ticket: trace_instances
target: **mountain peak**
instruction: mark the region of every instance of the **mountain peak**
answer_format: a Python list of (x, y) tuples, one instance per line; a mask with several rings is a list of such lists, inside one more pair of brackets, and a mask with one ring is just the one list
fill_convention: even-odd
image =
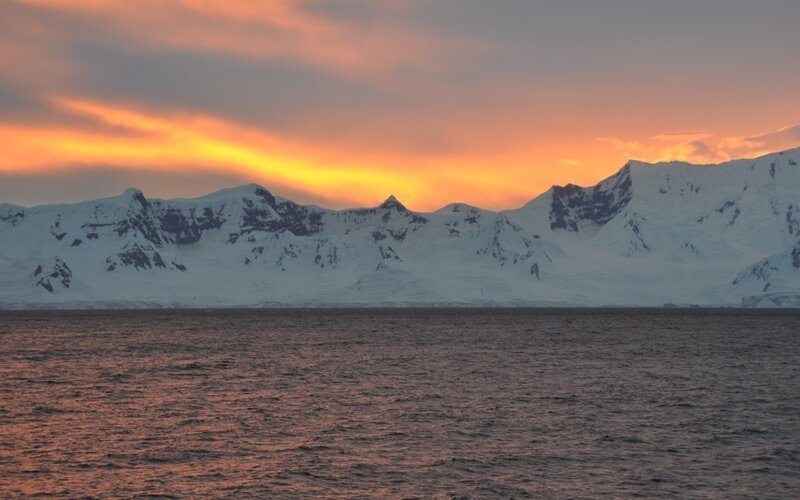
[(259, 184), (255, 183), (250, 183), (234, 187), (222, 189), (197, 198), (199, 200), (222, 200), (234, 198), (257, 196), (271, 198), (272, 196), (268, 190)]
[(258, 195), (263, 192), (267, 192), (269, 191), (258, 183), (250, 183), (242, 185), (236, 187), (225, 189), (212, 193), (212, 195), (225, 193), (226, 194), (251, 195), (254, 194)]
[(266, 191), (266, 188), (265, 188), (261, 185), (257, 183), (249, 183), (244, 185), (243, 185), (236, 188), (235, 189), (252, 192), (261, 191)]
[(119, 197), (119, 199), (124, 200), (123, 203), (128, 203), (131, 201), (135, 201), (139, 203), (143, 208), (147, 206), (148, 203), (143, 193), (140, 189), (136, 188), (127, 188)]
[(707, 306), (770, 305), (800, 307), (800, 202), (800, 151), (754, 160), (738, 160), (713, 167), (671, 163), (648, 166), (634, 162), (593, 186), (558, 185), (521, 209), (493, 212), (455, 203), (435, 212), (412, 213), (391, 195), (379, 206), (330, 211), (274, 197), (254, 183), (194, 199), (145, 199), (140, 190), (130, 189), (113, 197), (79, 203), (20, 208), (0, 204), (0, 309), (38, 307), (124, 307), (171, 306), (194, 307), (351, 305), (658, 306), (666, 303)]
[(393, 195), (390, 195), (378, 208), (385, 209), (394, 209), (399, 211), (403, 211), (407, 210), (405, 206)]

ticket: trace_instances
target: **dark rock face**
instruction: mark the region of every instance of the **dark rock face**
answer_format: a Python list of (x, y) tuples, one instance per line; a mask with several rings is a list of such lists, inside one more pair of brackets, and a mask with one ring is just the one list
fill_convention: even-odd
[[(515, 252), (509, 252), (500, 241), (501, 236), (503, 232), (508, 231), (519, 233), (522, 231), (520, 227), (513, 223), (506, 217), (502, 217), (495, 222), (492, 227), (492, 234), (487, 244), (475, 251), (479, 255), (489, 255), (503, 267), (509, 261), (516, 263), (521, 256)], [(529, 246), (529, 242), (523, 237), (522, 241), (527, 249)]]
[(632, 194), (632, 184), (629, 165), (616, 174), (597, 186), (590, 188), (584, 188), (570, 184), (564, 187), (554, 186), (552, 190), (552, 201), (550, 213), (551, 230), (565, 230), (575, 232), (579, 230), (580, 222), (587, 221), (599, 226), (603, 226), (621, 212), (631, 200)]
[[(86, 222), (80, 226), (85, 232), (85, 240), (97, 240), (107, 236), (123, 238), (122, 249), (106, 258), (106, 271), (111, 272), (121, 267), (131, 267), (137, 270), (168, 269), (169, 265), (157, 250), (167, 244), (191, 244), (199, 241), (204, 231), (219, 228), (224, 222), (223, 218), (209, 207), (199, 208), (190, 206), (180, 209), (159, 201), (148, 201), (139, 190), (127, 190), (128, 202), (122, 214), (110, 217), (106, 208), (101, 204), (95, 205), (92, 220)], [(176, 261), (169, 264), (176, 270), (185, 271), (186, 267)], [(75, 238), (71, 246), (79, 246), (84, 242), (79, 238)]]
[(160, 214), (158, 219), (159, 225), (165, 240), (172, 243), (183, 244), (190, 244), (198, 242), (206, 230), (218, 229), (223, 225), (224, 220), (220, 214), (214, 212), (211, 207), (205, 207), (199, 215), (194, 207), (188, 209), (188, 215), (176, 208), (167, 208), (164, 212)]
[(397, 231), (389, 229), (387, 229), (387, 233), (394, 239), (397, 241), (403, 241), (405, 238), (407, 234), (408, 230), (406, 228), (402, 231)]
[[(116, 221), (86, 223), (82, 227), (90, 232), (85, 236), (90, 240), (98, 237), (97, 229), (111, 226), (119, 237), (139, 235), (159, 249), (165, 244), (189, 245), (199, 241), (206, 232), (220, 229), (236, 213), (225, 215), (225, 203), (215, 209), (210, 206), (197, 206), (181, 207), (171, 206), (166, 202), (150, 202), (138, 191), (131, 195), (131, 204), (124, 218)], [(238, 224), (238, 233), (230, 233), (229, 243), (235, 243), (242, 235), (256, 231), (275, 232), (287, 231), (298, 236), (305, 236), (317, 233), (321, 228), (321, 213), (317, 210), (287, 201), (279, 201), (266, 190), (259, 187), (255, 190), (256, 198), (242, 198), (241, 224)]]
[[(452, 205), (451, 210), (452, 213), (464, 213), (463, 222), (466, 224), (477, 224), (482, 217), (483, 216), (480, 210), (470, 206), (458, 203)], [(459, 222), (458, 220), (448, 224), (450, 226), (458, 226)]]
[(332, 268), (336, 268), (340, 261), (340, 258), (338, 252), (338, 248), (325, 238), (317, 241), (315, 250), (314, 263), (321, 268), (328, 266)]
[(771, 278), (771, 273), (777, 271), (777, 268), (771, 263), (769, 259), (765, 259), (765, 260), (752, 266), (747, 270), (739, 274), (732, 284), (735, 285), (742, 281), (751, 280), (749, 279), (766, 282)]
[(117, 255), (121, 264), (127, 266), (131, 266), (138, 270), (149, 269), (153, 267), (150, 257), (145, 252), (139, 245), (134, 244), (132, 245), (127, 245)]
[(161, 256), (158, 252), (155, 252), (152, 259), (154, 267), (155, 266), (164, 269), (168, 268), (167, 267), (163, 260)]
[(630, 233), (629, 245), (626, 254), (628, 257), (641, 253), (650, 253), (652, 250), (645, 240), (640, 228), (640, 224), (646, 223), (646, 219), (637, 213), (634, 213), (630, 215), (624, 226)]
[[(169, 268), (160, 253), (153, 247), (149, 245), (142, 245), (135, 243), (128, 243), (117, 254), (106, 259), (106, 270), (110, 272), (116, 270), (119, 266), (132, 267), (137, 271), (148, 270), (156, 268), (167, 270)], [(173, 260), (171, 264), (174, 269), (181, 271), (185, 271), (187, 267)]]
[(794, 204), (790, 204), (785, 217), (788, 231), (790, 235), (796, 235), (800, 236), (800, 217), (797, 215), (800, 215), (800, 207), (795, 206)]
[(143, 209), (147, 208), (149, 204), (147, 199), (146, 199), (141, 191), (137, 190), (132, 190), (131, 199), (136, 203)]
[(276, 266), (282, 270), (282, 271), (286, 271), (286, 265), (291, 261), (299, 258), (301, 254), (300, 249), (293, 244), (289, 244), (282, 249), (280, 254), (276, 262)]
[[(731, 218), (728, 223), (728, 226), (733, 226), (741, 214), (741, 210), (734, 201), (727, 201), (720, 206), (720, 207), (716, 209), (716, 212), (720, 214), (724, 214), (732, 210)], [(703, 223), (707, 216), (703, 216), (698, 219), (699, 223)]]
[[(367, 224), (376, 224), (374, 218), (377, 217), (379, 221), (379, 229), (383, 229), (393, 221), (400, 221), (404, 224), (410, 225), (408, 229), (413, 232), (429, 222), (426, 218), (419, 215), (407, 209), (393, 197), (391, 197), (380, 206), (375, 208), (352, 209), (339, 212), (337, 215), (342, 222), (357, 226)], [(383, 235), (389, 234), (396, 240), (404, 239), (407, 230), (398, 231), (387, 230)]]
[(297, 236), (309, 236), (317, 233), (321, 230), (322, 224), (322, 217), (320, 212), (313, 212), (306, 207), (301, 206), (291, 202), (285, 202), (275, 206), (274, 209), (281, 217), (281, 223), (273, 227), (272, 231), (278, 231), (285, 230)]
[[(231, 201), (204, 206), (200, 204), (177, 205), (169, 202), (148, 201), (141, 192), (134, 190), (127, 192), (130, 201), (122, 217), (112, 218), (103, 215), (102, 206), (97, 206), (94, 219), (82, 225), (87, 240), (101, 239), (104, 230), (114, 232), (113, 237), (123, 237), (127, 242), (119, 252), (108, 257), (106, 269), (112, 272), (120, 266), (131, 267), (137, 270), (174, 269), (183, 272), (187, 268), (179, 262), (166, 262), (156, 250), (172, 244), (191, 245), (200, 241), (207, 232), (222, 229), (227, 223), (233, 227), (227, 238), (227, 243), (236, 244), (245, 234), (247, 241), (256, 242), (255, 232), (278, 233), (288, 232), (296, 236), (310, 236), (322, 230), (322, 211), (313, 207), (305, 207), (289, 201), (278, 200), (266, 190), (257, 186), (250, 194), (240, 198), (241, 207), (231, 211)], [(55, 237), (63, 238), (66, 234), (54, 233)], [(291, 250), (284, 258), (293, 258)]]
[(735, 206), (735, 203), (732, 201), (727, 201), (720, 207), (717, 210), (718, 213), (724, 213), (727, 209)]
[(395, 251), (391, 246), (386, 246), (380, 245), (379, 250), (381, 257), (385, 260), (401, 260)]
[(288, 231), (296, 236), (308, 236), (318, 233), (322, 226), (322, 214), (314, 209), (302, 206), (289, 201), (279, 201), (265, 189), (258, 187), (255, 192), (260, 198), (261, 204), (247, 198), (243, 199), (243, 217), (242, 234), (253, 231), (282, 232)]
[[(524, 234), (522, 228), (510, 220), (504, 216), (493, 223), (491, 236), (486, 244), (475, 251), (479, 255), (488, 255), (503, 267), (507, 265), (514, 266), (519, 264), (531, 262), (530, 269), (530, 275), (534, 276), (537, 280), (540, 279), (540, 263), (552, 262), (551, 257), (539, 245), (534, 238)], [(510, 233), (517, 244), (509, 246), (501, 241), (504, 233)]]
[(57, 288), (70, 288), (73, 274), (72, 271), (66, 263), (57, 257), (52, 265), (46, 272), (43, 265), (38, 265), (34, 271), (33, 277), (38, 279), (34, 285), (40, 286), (51, 293), (55, 293)]
[(132, 232), (136, 232), (140, 234), (147, 240), (160, 247), (162, 241), (154, 217), (150, 214), (142, 212), (137, 213), (131, 213), (128, 218), (118, 222), (116, 226), (116, 231), (118, 236), (126, 236)]
[(25, 215), (24, 211), (18, 210), (8, 211), (6, 214), (0, 213), (0, 221), (8, 223), (12, 226), (16, 226), (20, 221), (24, 219)]
[(408, 212), (407, 208), (392, 195), (379, 206), (380, 210), (381, 209), (395, 210), (401, 212)]
[[(779, 255), (781, 256), (767, 258), (754, 264), (738, 274), (731, 284), (735, 285), (751, 281), (760, 281), (765, 283), (764, 292), (768, 289), (775, 274), (780, 271), (778, 264), (785, 261), (788, 257), (789, 263), (796, 269), (800, 270), (800, 240), (798, 240), (790, 252)], [(778, 258), (778, 262), (774, 261)]]

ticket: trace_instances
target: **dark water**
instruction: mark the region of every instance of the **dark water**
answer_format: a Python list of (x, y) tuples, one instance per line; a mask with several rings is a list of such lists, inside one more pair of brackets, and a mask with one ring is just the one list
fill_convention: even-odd
[(116, 497), (167, 495), (186, 498), (275, 496), (514, 497), (680, 496), (685, 497), (796, 497), (800, 491), (800, 315), (774, 312), (457, 310), (336, 311), (297, 311), (0, 313), (0, 490), (3, 498), (33, 495)]

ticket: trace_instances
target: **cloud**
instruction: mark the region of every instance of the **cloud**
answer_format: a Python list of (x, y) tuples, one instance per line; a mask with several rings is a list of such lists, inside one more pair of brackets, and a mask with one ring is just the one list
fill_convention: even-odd
[(698, 140), (694, 140), (684, 144), (687, 152), (687, 156), (694, 159), (701, 159), (704, 161), (712, 161), (716, 158), (718, 158), (718, 153), (713, 150), (714, 149), (704, 142)]
[[(587, 4), (577, 11), (566, 2), (453, 0), (0, 0), (0, 170), (6, 173), (66, 172), (81, 165), (137, 173), (145, 181), (164, 171), (208, 176), (221, 183), (241, 178), (333, 206), (375, 203), (393, 192), (414, 208), (428, 209), (455, 200), (501, 209), (523, 202), (555, 183), (594, 183), (619, 168), (621, 155), (652, 160), (679, 158), (702, 162), (769, 149), (790, 141), (790, 137), (753, 135), (745, 127), (750, 119), (767, 131), (779, 119), (800, 114), (795, 85), (800, 66), (785, 65), (800, 36), (791, 24), (800, 12), (800, 2), (767, 9), (741, 4), (722, 25), (717, 10), (701, 6), (678, 7), (618, 0)], [(681, 20), (683, 28), (679, 38), (663, 19)], [(179, 194), (183, 186), (176, 177), (164, 177), (165, 194), (168, 181)], [(729, 20), (746, 21), (747, 30), (731, 30)], [(772, 75), (780, 64), (780, 77), (745, 77), (742, 67), (754, 75)]]
[[(308, 144), (288, 140), (261, 130), (222, 120), (216, 117), (185, 112), (150, 112), (119, 103), (83, 99), (69, 96), (54, 96), (49, 101), (54, 116), (70, 116), (81, 126), (66, 126), (58, 120), (25, 124), (0, 121), (0, 176), (8, 182), (3, 201), (23, 203), (41, 202), (53, 190), (34, 189), (33, 179), (64, 179), (74, 172), (76, 181), (63, 183), (73, 187), (59, 197), (60, 202), (72, 200), (72, 195), (97, 190), (106, 195), (119, 191), (120, 179), (139, 187), (158, 186), (158, 179), (175, 181), (180, 173), (192, 180), (170, 190), (154, 190), (158, 196), (186, 195), (186, 186), (192, 186), (192, 195), (202, 194), (198, 187), (228, 180), (258, 182), (281, 195), (338, 208), (376, 204), (392, 193), (416, 209), (433, 209), (453, 200), (473, 201), (480, 198), (494, 206), (525, 201), (537, 193), (511, 178), (487, 174), (485, 166), (469, 161), (432, 162), (418, 161), (411, 166), (401, 158), (390, 162), (385, 160), (380, 169), (367, 162), (353, 162), (336, 155), (319, 154)], [(109, 170), (103, 182), (82, 184), (88, 170), (95, 167)], [(20, 198), (8, 185), (29, 189), (27, 198)], [(207, 181), (196, 180), (197, 176), (206, 177)], [(143, 182), (132, 182), (138, 176)]]
[(303, 186), (310, 191), (320, 191), (324, 189), (348, 189), (359, 191), (366, 185), (380, 187), (387, 191), (392, 187), (402, 188), (408, 181), (390, 173), (350, 167), (317, 164), (303, 151), (295, 150), (277, 138), (258, 130), (249, 129), (211, 117), (197, 115), (157, 116), (119, 105), (57, 96), (53, 101), (61, 110), (97, 120), (103, 125), (138, 132), (141, 136), (112, 138), (87, 134), (63, 134), (51, 137), (42, 143), (61, 156), (71, 156), (76, 160), (102, 161), (109, 158), (123, 163), (138, 162), (143, 166), (166, 163), (201, 164), (243, 172), (250, 172), (284, 185)]
[(620, 138), (611, 136), (605, 136), (594, 139), (598, 142), (610, 145), (616, 150), (622, 153), (629, 159), (638, 159), (652, 158), (660, 152), (652, 146), (648, 146), (636, 140), (624, 140)]
[(190, 168), (173, 167), (145, 172), (138, 168), (122, 167), (118, 165), (77, 163), (50, 169), (9, 172), (0, 171), (0, 198), (4, 202), (23, 205), (49, 204), (54, 200), (61, 202), (77, 202), (98, 197), (100, 193), (104, 196), (120, 193), (126, 188), (135, 187), (142, 189), (147, 197), (188, 197), (217, 190), (220, 185), (229, 186), (241, 185), (251, 181), (247, 177), (231, 172), (222, 172), (197, 166)]
[(710, 131), (680, 131), (678, 132), (661, 133), (653, 137), (654, 140), (660, 141), (671, 142), (675, 141), (680, 142), (686, 142), (699, 140), (707, 138), (713, 135)]
[(81, 179), (79, 165), (101, 165), (105, 168), (129, 173), (135, 171), (151, 184), (163, 172), (171, 172), (173, 180), (179, 171), (188, 176), (215, 173), (214, 179), (239, 179), (259, 182), (281, 194), (299, 194), (299, 200), (313, 201), (334, 207), (373, 205), (393, 193), (419, 208), (437, 208), (446, 202), (465, 196), (482, 196), (495, 202), (532, 196), (514, 180), (483, 174), (481, 163), (455, 169), (440, 165), (435, 168), (423, 163), (411, 168), (401, 162), (386, 163), (380, 170), (367, 163), (356, 164), (329, 159), (302, 144), (211, 116), (183, 113), (157, 115), (116, 103), (94, 101), (57, 95), (50, 100), (56, 112), (82, 120), (83, 127), (62, 126), (57, 123), (45, 125), (27, 125), (0, 123), (0, 147), (5, 153), (0, 159), (0, 173), (8, 179), (17, 179), (16, 185), (34, 185), (22, 181), (41, 172), (53, 178), (65, 177), (72, 168)]
[(330, 10), (310, 9), (303, 0), (249, 0), (245, 2), (220, 0), (177, 0), (169, 2), (158, 0), (14, 0), (20, 4), (45, 14), (53, 14), (59, 17), (61, 25), (81, 26), (88, 33), (108, 39), (120, 39), (126, 43), (140, 47), (184, 49), (209, 53), (226, 54), (249, 58), (277, 58), (340, 69), (347, 72), (376, 70), (398, 66), (418, 64), (420, 60), (436, 58), (441, 65), (446, 62), (441, 39), (435, 40), (421, 33), (399, 28), (385, 20), (391, 12), (392, 1), (381, 9), (382, 17), (375, 22), (365, 22), (332, 15)]
[(653, 162), (668, 161), (686, 161), (694, 163), (707, 163), (725, 161), (748, 157), (755, 157), (800, 146), (800, 124), (772, 131), (746, 136), (736, 136), (724, 137), (716, 141), (698, 140), (697, 137), (710, 138), (714, 135), (706, 132), (698, 133), (661, 134), (652, 138), (657, 141), (664, 142), (666, 138), (679, 143), (665, 147), (658, 144), (648, 144), (635, 140), (624, 140), (617, 137), (597, 137), (596, 141), (609, 145), (629, 158)]
[(800, 146), (800, 124), (782, 128), (775, 131), (761, 133), (744, 137), (727, 137), (722, 139), (717, 148), (721, 155), (731, 158), (746, 156), (756, 156), (774, 151)]

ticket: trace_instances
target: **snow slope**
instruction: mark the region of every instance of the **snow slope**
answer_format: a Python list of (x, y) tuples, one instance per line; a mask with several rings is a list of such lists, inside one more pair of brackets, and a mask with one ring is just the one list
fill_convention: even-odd
[(717, 165), (630, 162), (617, 173), (593, 187), (555, 186), (519, 209), (497, 212), (454, 203), (432, 213), (414, 213), (392, 196), (378, 207), (335, 211), (278, 198), (257, 184), (228, 189), (195, 199), (151, 200), (133, 188), (118, 196), (75, 204), (31, 207), (0, 205), (0, 307), (94, 307), (312, 305), (517, 305), (641, 306), (686, 305), (763, 307), (800, 306), (800, 148), (749, 160), (739, 160)]

